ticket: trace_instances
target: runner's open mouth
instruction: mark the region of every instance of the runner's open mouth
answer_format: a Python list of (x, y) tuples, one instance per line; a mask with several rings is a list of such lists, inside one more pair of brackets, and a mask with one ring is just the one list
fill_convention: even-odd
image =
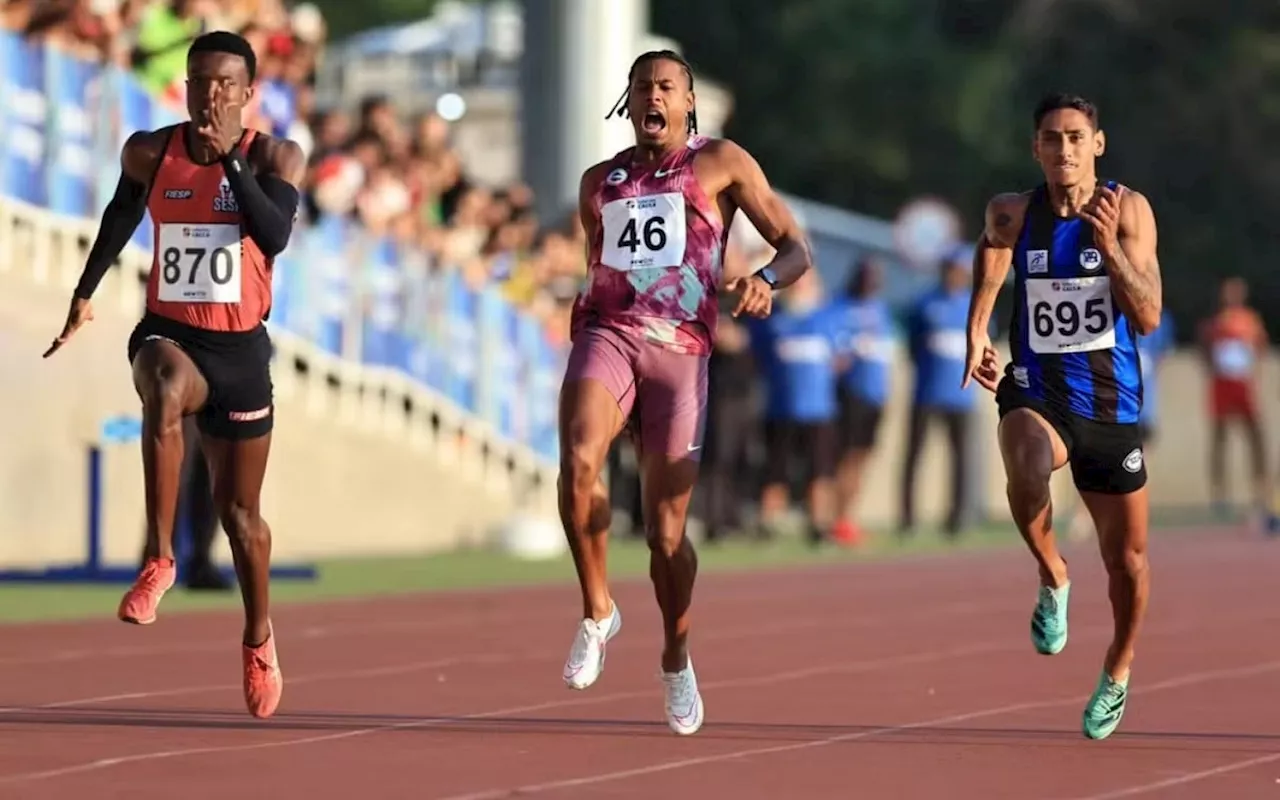
[(666, 125), (666, 119), (660, 112), (651, 110), (646, 113), (642, 121), (642, 129), (648, 133), (658, 133), (665, 129)]

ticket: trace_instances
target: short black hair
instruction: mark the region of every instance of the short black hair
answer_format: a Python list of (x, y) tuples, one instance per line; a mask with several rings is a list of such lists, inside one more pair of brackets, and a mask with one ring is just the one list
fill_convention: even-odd
[(1094, 131), (1098, 129), (1099, 115), (1098, 109), (1095, 103), (1079, 95), (1062, 92), (1056, 92), (1044, 96), (1036, 106), (1033, 115), (1034, 128), (1038, 130), (1044, 118), (1051, 112), (1066, 109), (1073, 109), (1085, 115)]
[(256, 79), (257, 59), (252, 47), (244, 36), (228, 31), (216, 31), (203, 34), (194, 39), (188, 51), (188, 58), (199, 53), (222, 53), (241, 57), (245, 62), (250, 82)]
[[(666, 60), (677, 64), (684, 70), (689, 86), (689, 90), (693, 92), (694, 82), (692, 68), (685, 58), (675, 51), (668, 49), (647, 51), (643, 53), (634, 60), (628, 72), (628, 87), (606, 117), (608, 119), (615, 115), (623, 117), (628, 115), (627, 106), (629, 102), (630, 86), (636, 71), (640, 66), (649, 62), (659, 60)], [(688, 115), (687, 121), (688, 133), (697, 134), (697, 121), (696, 108), (691, 108)]]

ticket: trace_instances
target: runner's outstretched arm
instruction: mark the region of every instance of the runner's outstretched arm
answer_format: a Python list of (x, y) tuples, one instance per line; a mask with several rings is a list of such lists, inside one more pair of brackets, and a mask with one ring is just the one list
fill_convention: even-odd
[(137, 152), (145, 140), (150, 138), (150, 133), (140, 131), (133, 134), (122, 148), (121, 161), (121, 173), (115, 192), (103, 212), (98, 232), (73, 295), (75, 299), (89, 300), (107, 272), (119, 256), (142, 220), (146, 209), (148, 186), (146, 181), (138, 176)]
[(793, 215), (772, 187), (758, 162), (742, 147), (726, 140), (724, 152), (732, 178), (728, 190), (733, 201), (746, 215), (761, 235), (776, 251), (770, 266), (777, 276), (776, 288), (781, 289), (793, 283), (812, 267), (812, 255), (810, 246)]
[(990, 201), (985, 212), (985, 227), (975, 249), (973, 265), (973, 283), (968, 319), (968, 331), (970, 336), (983, 335), (989, 331), (990, 318), (1000, 291), (1006, 281), (1012, 262), (1013, 251), (1020, 223), (1013, 212), (1018, 195), (999, 195)]
[(990, 318), (1000, 291), (1005, 282), (1012, 263), (1013, 251), (1021, 224), (1021, 196), (1016, 194), (997, 195), (988, 203), (985, 213), (985, 226), (975, 249), (973, 265), (973, 279), (967, 324), (967, 344), (966, 367), (961, 387), (966, 388), (974, 377), (988, 390), (995, 391), (998, 375), (995, 351), (990, 342)]
[(93, 315), (90, 299), (101, 281), (125, 247), (145, 214), (150, 176), (158, 156), (154, 150), (157, 138), (153, 132), (138, 131), (131, 135), (121, 151), (121, 174), (114, 194), (103, 212), (99, 228), (80, 278), (74, 290), (63, 328), (43, 354), (43, 358), (48, 358), (60, 349)]

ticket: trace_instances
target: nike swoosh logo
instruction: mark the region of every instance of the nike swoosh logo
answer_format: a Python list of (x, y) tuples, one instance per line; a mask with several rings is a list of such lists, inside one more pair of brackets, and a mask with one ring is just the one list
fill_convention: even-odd
[(664, 170), (660, 169), (655, 171), (654, 176), (660, 179), (681, 171), (680, 167), (672, 170)]

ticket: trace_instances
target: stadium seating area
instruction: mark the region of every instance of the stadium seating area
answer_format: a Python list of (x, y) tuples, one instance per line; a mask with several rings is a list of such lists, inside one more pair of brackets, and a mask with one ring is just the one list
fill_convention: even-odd
[[(245, 123), (298, 141), (309, 155), (304, 226), (277, 265), (277, 303), (270, 323), (343, 360), (394, 369), (445, 395), (464, 412), (478, 416), (507, 438), (555, 458), (554, 397), (568, 329), (569, 308), (584, 275), (582, 232), (572, 215), (556, 220), (536, 219), (527, 186), (478, 186), (450, 144), (449, 123), (433, 113), (405, 121), (387, 98), (368, 97), (358, 109), (316, 109), (314, 99), (315, 68), (327, 38), (324, 20), (314, 6), (304, 3), (288, 8), (278, 0), (8, 0), (0, 18), (0, 76), (6, 96), (31, 98), (39, 102), (5, 104), (0, 127), (15, 145), (0, 157), (0, 192), (65, 216), (94, 217), (114, 186), (119, 145), (131, 131), (181, 120), (186, 46), (202, 30), (235, 29), (249, 38), (259, 58), (259, 87)], [(149, 250), (149, 226), (144, 222), (133, 241), (142, 251)]]

